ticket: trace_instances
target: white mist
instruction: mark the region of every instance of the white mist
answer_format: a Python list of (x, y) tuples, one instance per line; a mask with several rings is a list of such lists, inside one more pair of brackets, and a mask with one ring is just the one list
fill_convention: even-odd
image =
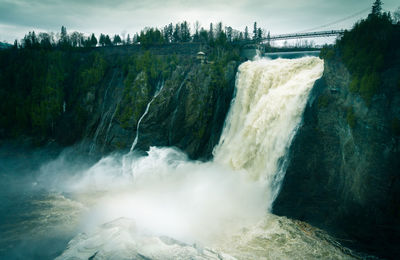
[[(132, 153), (104, 158), (84, 173), (78, 181), (76, 177), (64, 187), (73, 192), (78, 200), (90, 208), (81, 222), (85, 231), (72, 240), (68, 248), (58, 259), (88, 258), (96, 254), (96, 259), (125, 259), (145, 257), (153, 259), (234, 259), (223, 252), (232, 252), (235, 256), (245, 255), (249, 259), (254, 259), (263, 250), (251, 248), (268, 238), (271, 243), (264, 245), (264, 254), (275, 254), (281, 250), (270, 249), (272, 244), (278, 249), (282, 239), (316, 255), (315, 248), (322, 246), (317, 241), (308, 245), (300, 235), (294, 235), (293, 231), (286, 231), (281, 225), (292, 222), (269, 214), (273, 201), (277, 194), (285, 171), (285, 156), (302, 118), (308, 97), (314, 83), (323, 74), (323, 61), (313, 56), (292, 60), (260, 60), (244, 63), (239, 68), (236, 84), (236, 95), (227, 118), (220, 142), (214, 150), (214, 161), (205, 163), (191, 161), (180, 151), (170, 148), (150, 148), (147, 156), (141, 157)], [(263, 237), (254, 245), (250, 245), (256, 237)], [(293, 251), (300, 254), (300, 248)]]

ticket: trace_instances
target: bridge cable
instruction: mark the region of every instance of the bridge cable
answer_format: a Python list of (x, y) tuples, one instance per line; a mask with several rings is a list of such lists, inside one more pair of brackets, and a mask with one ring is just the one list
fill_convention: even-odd
[(329, 26), (334, 25), (339, 23), (350, 19), (358, 16), (362, 14), (371, 9), (372, 8), (368, 7), (358, 12), (344, 18), (342, 18), (333, 22), (320, 26), (298, 32), (299, 33), (308, 32), (324, 28)]

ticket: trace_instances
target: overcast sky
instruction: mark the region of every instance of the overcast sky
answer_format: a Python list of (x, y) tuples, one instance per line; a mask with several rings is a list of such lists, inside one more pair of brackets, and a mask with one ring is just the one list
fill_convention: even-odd
[[(192, 26), (197, 19), (203, 27), (208, 28), (210, 22), (217, 22), (222, 21), (224, 25), (229, 25), (236, 29), (243, 30), (246, 25), (251, 29), (255, 20), (261, 28), (271, 31), (271, 34), (287, 33), (304, 31), (342, 19), (364, 10), (362, 14), (337, 24), (325, 27), (319, 30), (349, 28), (357, 20), (367, 15), (373, 0), (235, 0), (140, 0), (47, 0), (0, 0), (0, 41), (7, 41), (11, 43), (16, 39), (20, 39), (29, 31), (59, 32), (61, 25), (67, 26), (68, 32), (79, 31), (86, 34), (93, 33), (119, 34), (128, 33), (133, 34), (148, 26), (161, 28), (166, 24), (187, 20)], [(400, 4), (399, 0), (383, 0), (385, 10), (394, 11)]]

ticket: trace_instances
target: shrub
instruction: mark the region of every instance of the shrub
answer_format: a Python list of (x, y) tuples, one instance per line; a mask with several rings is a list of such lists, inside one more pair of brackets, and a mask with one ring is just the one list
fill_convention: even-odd
[(365, 74), (362, 79), (361, 82), (359, 92), (361, 96), (369, 107), (370, 103), (371, 105), (372, 98), (377, 92), (377, 91), (379, 87), (379, 75), (375, 72), (376, 73), (369, 74)]
[(329, 96), (327, 95), (321, 95), (318, 99), (318, 108), (324, 108), (328, 106), (329, 104)]
[(329, 60), (333, 59), (335, 55), (335, 51), (334, 48), (327, 45), (326, 45), (321, 49), (319, 57), (322, 59)]
[(352, 81), (350, 83), (349, 87), (349, 91), (353, 93), (358, 93), (359, 89), (359, 80), (357, 76), (352, 76)]
[(337, 49), (342, 58), (345, 65), (353, 76), (349, 88), (350, 92), (359, 93), (368, 106), (371, 105), (372, 97), (379, 92), (380, 76), (385, 69), (390, 67), (395, 61), (396, 54), (400, 45), (399, 39), (400, 33), (399, 27), (392, 24), (390, 13), (380, 13), (378, 14), (370, 14), (367, 18), (362, 20), (355, 24), (351, 31), (346, 31), (341, 39), (337, 41)]
[(353, 109), (352, 107), (348, 107), (347, 110), (346, 120), (348, 124), (351, 128), (354, 128), (356, 123), (356, 121)]

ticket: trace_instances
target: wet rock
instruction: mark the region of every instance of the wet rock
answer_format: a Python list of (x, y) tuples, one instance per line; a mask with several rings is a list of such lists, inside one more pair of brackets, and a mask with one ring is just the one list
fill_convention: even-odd
[(328, 230), (338, 238), (343, 238), (348, 245), (382, 256), (400, 255), (399, 249), (395, 246), (400, 239), (400, 213), (399, 136), (395, 134), (392, 126), (394, 121), (400, 117), (399, 106), (400, 91), (396, 85), (398, 81), (399, 67), (382, 73), (383, 80), (380, 93), (374, 97), (369, 107), (358, 94), (349, 91), (350, 75), (344, 65), (337, 61), (327, 61), (325, 65), (324, 75), (315, 85), (304, 115), (304, 121), (293, 141), (290, 154), (291, 158), (281, 191), (274, 205), (274, 213), (299, 219)]
[[(118, 150), (129, 150), (137, 133), (137, 123), (145, 111), (148, 104), (153, 98), (156, 92), (163, 88), (152, 102), (146, 115), (142, 120), (140, 125), (138, 142), (135, 148), (146, 152), (150, 146), (175, 146), (187, 153), (191, 159), (211, 159), (213, 148), (218, 142), (233, 93), (238, 62), (232, 61), (218, 67), (214, 63), (200, 64), (191, 57), (181, 57), (181, 64), (175, 67), (169, 76), (160, 78), (154, 82), (150, 82), (146, 73), (140, 71), (130, 84), (126, 83), (127, 78), (118, 68), (109, 72), (97, 93), (94, 110), (89, 116), (89, 120), (84, 133), (85, 138), (93, 141), (90, 150), (94, 153), (106, 153)], [(112, 73), (117, 74), (111, 77)]]

